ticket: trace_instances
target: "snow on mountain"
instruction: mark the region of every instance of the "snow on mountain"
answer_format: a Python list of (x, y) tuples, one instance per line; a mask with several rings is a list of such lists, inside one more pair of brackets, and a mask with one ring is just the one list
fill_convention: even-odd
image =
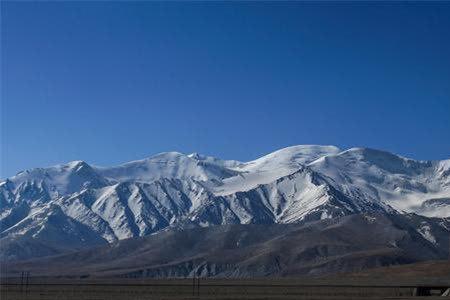
[[(47, 168), (37, 168), (20, 172), (16, 176), (7, 179), (8, 186), (13, 186), (13, 192), (17, 192), (19, 189), (23, 188), (22, 185), (28, 185), (31, 183), (45, 185), (49, 194), (53, 197), (55, 197), (79, 191), (84, 188), (97, 188), (108, 185), (110, 183), (99, 174), (88, 164), (82, 161), (75, 161)], [(28, 200), (28, 197), (23, 198)]]
[[(223, 160), (194, 153), (187, 155), (175, 152), (162, 153), (143, 160), (135, 161), (114, 167), (94, 167), (80, 160), (52, 167), (27, 170), (0, 182), (0, 239), (13, 239), (37, 239), (54, 243), (66, 243), (74, 248), (151, 234), (171, 226), (204, 226), (228, 224), (273, 223), (290, 223), (331, 218), (363, 212), (411, 212), (436, 217), (450, 217), (450, 160), (440, 161), (418, 161), (405, 158), (383, 151), (361, 148), (355, 148), (343, 151), (333, 146), (306, 145), (284, 148), (250, 162)], [(44, 248), (41, 252), (46, 253), (51, 250)]]
[(202, 226), (231, 224), (272, 223), (293, 223), (308, 220), (316, 220), (336, 217), (368, 211), (373, 212), (391, 210), (382, 204), (368, 202), (362, 199), (354, 200), (349, 198), (334, 188), (319, 174), (301, 165), (297, 171), (286, 176), (279, 178), (268, 184), (261, 184), (252, 189), (215, 197), (197, 210), (191, 220)]
[(61, 207), (52, 203), (47, 203), (14, 225), (0, 233), (0, 238), (16, 238), (19, 240), (29, 238), (40, 240), (41, 239), (49, 243), (58, 244), (61, 248), (74, 249), (101, 244), (105, 244), (105, 240), (100, 237), (92, 228), (85, 226), (76, 220), (68, 217), (63, 211)]
[[(364, 198), (373, 202), (387, 204), (400, 211), (415, 212), (419, 213), (423, 212), (419, 207), (428, 199), (444, 197), (450, 195), (448, 164), (444, 161), (418, 161), (405, 158), (383, 151), (361, 148), (354, 148), (334, 155), (325, 156), (313, 162), (308, 165), (311, 169), (327, 177), (329, 183), (348, 196), (355, 199)], [(439, 209), (434, 211), (428, 211), (423, 215), (437, 217), (450, 216)]]
[(261, 184), (267, 184), (272, 182), (279, 178), (289, 175), (295, 172), (304, 165), (317, 159), (323, 156), (339, 153), (339, 148), (332, 146), (300, 145), (285, 148), (274, 152), (253, 161), (239, 164), (234, 170), (239, 171), (236, 176), (225, 178), (220, 185), (211, 187), (216, 195), (227, 195), (235, 193), (239, 191), (244, 191), (249, 190)]
[(109, 178), (119, 181), (128, 181), (151, 182), (163, 178), (193, 179), (202, 181), (215, 180), (221, 180), (237, 173), (228, 167), (239, 165), (239, 162), (229, 161), (223, 161), (209, 157), (206, 157), (195, 154), (186, 155), (176, 152), (164, 152), (156, 155), (147, 159), (130, 162), (116, 167), (108, 168), (96, 168), (97, 172), (103, 176)]

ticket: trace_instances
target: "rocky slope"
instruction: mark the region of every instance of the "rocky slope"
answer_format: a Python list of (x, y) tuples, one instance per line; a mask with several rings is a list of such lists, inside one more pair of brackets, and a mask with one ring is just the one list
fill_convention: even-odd
[[(154, 235), (115, 242), (108, 245), (61, 255), (7, 264), (4, 269), (8, 271), (9, 276), (19, 275), (22, 270), (28, 270), (36, 276), (107, 277), (152, 277), (156, 278), (201, 276), (206, 277), (244, 277), (322, 275), (340, 272), (352, 272), (387, 265), (396, 265), (421, 261), (447, 258), (450, 232), (444, 229), (450, 222), (446, 220), (443, 228), (441, 219), (432, 219), (415, 215), (391, 214), (371, 214), (365, 213), (298, 224), (242, 225), (229, 225), (187, 229), (168, 229)], [(435, 239), (429, 240), (419, 232), (425, 227)]]

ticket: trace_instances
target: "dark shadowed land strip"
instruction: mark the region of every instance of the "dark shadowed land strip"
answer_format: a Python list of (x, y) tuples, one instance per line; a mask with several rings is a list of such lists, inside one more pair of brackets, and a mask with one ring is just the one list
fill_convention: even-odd
[[(435, 287), (429, 294), (438, 296), (444, 287), (450, 287), (450, 261), (432, 261), (408, 265), (379, 268), (357, 273), (336, 275), (318, 278), (305, 277), (291, 278), (261, 278), (223, 279), (201, 278), (199, 284), (195, 286), (192, 278), (180, 279), (119, 278), (67, 278), (31, 277), (28, 285), (23, 284), (20, 278), (2, 278), (0, 294), (2, 300), (51, 300), (62, 299), (73, 300), (78, 299), (83, 300), (156, 299), (219, 299), (223, 300), (248, 299), (345, 299), (417, 299), (414, 295), (420, 287)], [(425, 299), (434, 299), (432, 296)], [(435, 299), (445, 299), (441, 297)]]
[(186, 282), (182, 284), (166, 284), (162, 282), (158, 284), (102, 284), (98, 283), (90, 284), (36, 284), (25, 287), (18, 285), (2, 285), (1, 295), (2, 300), (42, 299), (82, 299), (99, 299), (126, 299), (244, 299), (368, 299), (387, 299), (396, 297), (404, 298), (413, 296), (413, 287), (400, 287), (336, 286), (279, 285), (267, 285), (267, 280), (262, 283), (249, 285), (243, 284), (222, 284), (200, 283), (199, 288), (194, 288)]
[(338, 282), (332, 279), (290, 278), (283, 279), (279, 278), (241, 279), (200, 279), (199, 284), (191, 279), (146, 280), (134, 279), (101, 278), (85, 280), (63, 278), (35, 278), (26, 286), (20, 282), (18, 278), (9, 278), (7, 282), (3, 281), (0, 295), (2, 300), (22, 300), (26, 299), (33, 300), (55, 299), (80, 300), (122, 299), (126, 300), (151, 299), (248, 299), (366, 299), (410, 299), (414, 294), (418, 286), (413, 284), (405, 285), (397, 285), (393, 282), (383, 285), (378, 282), (374, 282), (370, 285), (367, 280), (363, 281), (352, 280), (345, 282), (343, 278)]

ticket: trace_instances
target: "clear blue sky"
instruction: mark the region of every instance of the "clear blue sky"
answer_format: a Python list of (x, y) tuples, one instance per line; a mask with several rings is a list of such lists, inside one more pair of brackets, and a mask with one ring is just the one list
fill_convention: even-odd
[(1, 2), (2, 80), (1, 178), (13, 175), (19, 170), (80, 159), (96, 165), (111, 165), (148, 156), (163, 151), (197, 152), (229, 159), (249, 160), (279, 148), (295, 144), (332, 144), (343, 148), (362, 146), (384, 149), (416, 159), (442, 159), (450, 157), (450, 2), (395, 4), (334, 2), (299, 3), (291, 2), (167, 3), (145, 2)]

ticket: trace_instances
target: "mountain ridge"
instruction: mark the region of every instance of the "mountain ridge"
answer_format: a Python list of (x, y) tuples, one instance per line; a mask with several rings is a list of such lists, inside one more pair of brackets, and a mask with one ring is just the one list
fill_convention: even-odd
[[(57, 241), (63, 244), (66, 239), (70, 240), (74, 249), (152, 234), (171, 227), (224, 225), (233, 224), (283, 224), (334, 218), (358, 213), (415, 213), (430, 217), (450, 217), (450, 177), (450, 160), (436, 161), (417, 161), (379, 150), (364, 148), (354, 148), (343, 150), (333, 146), (299, 145), (281, 149), (257, 159), (247, 162), (220, 159), (195, 153), (186, 155), (178, 152), (164, 152), (151, 157), (108, 168), (92, 166), (83, 161), (75, 161), (46, 168), (37, 168), (21, 172), (0, 182), (0, 240), (7, 239), (9, 243), (30, 239)], [(55, 218), (64, 224), (65, 228), (58, 228)]]

